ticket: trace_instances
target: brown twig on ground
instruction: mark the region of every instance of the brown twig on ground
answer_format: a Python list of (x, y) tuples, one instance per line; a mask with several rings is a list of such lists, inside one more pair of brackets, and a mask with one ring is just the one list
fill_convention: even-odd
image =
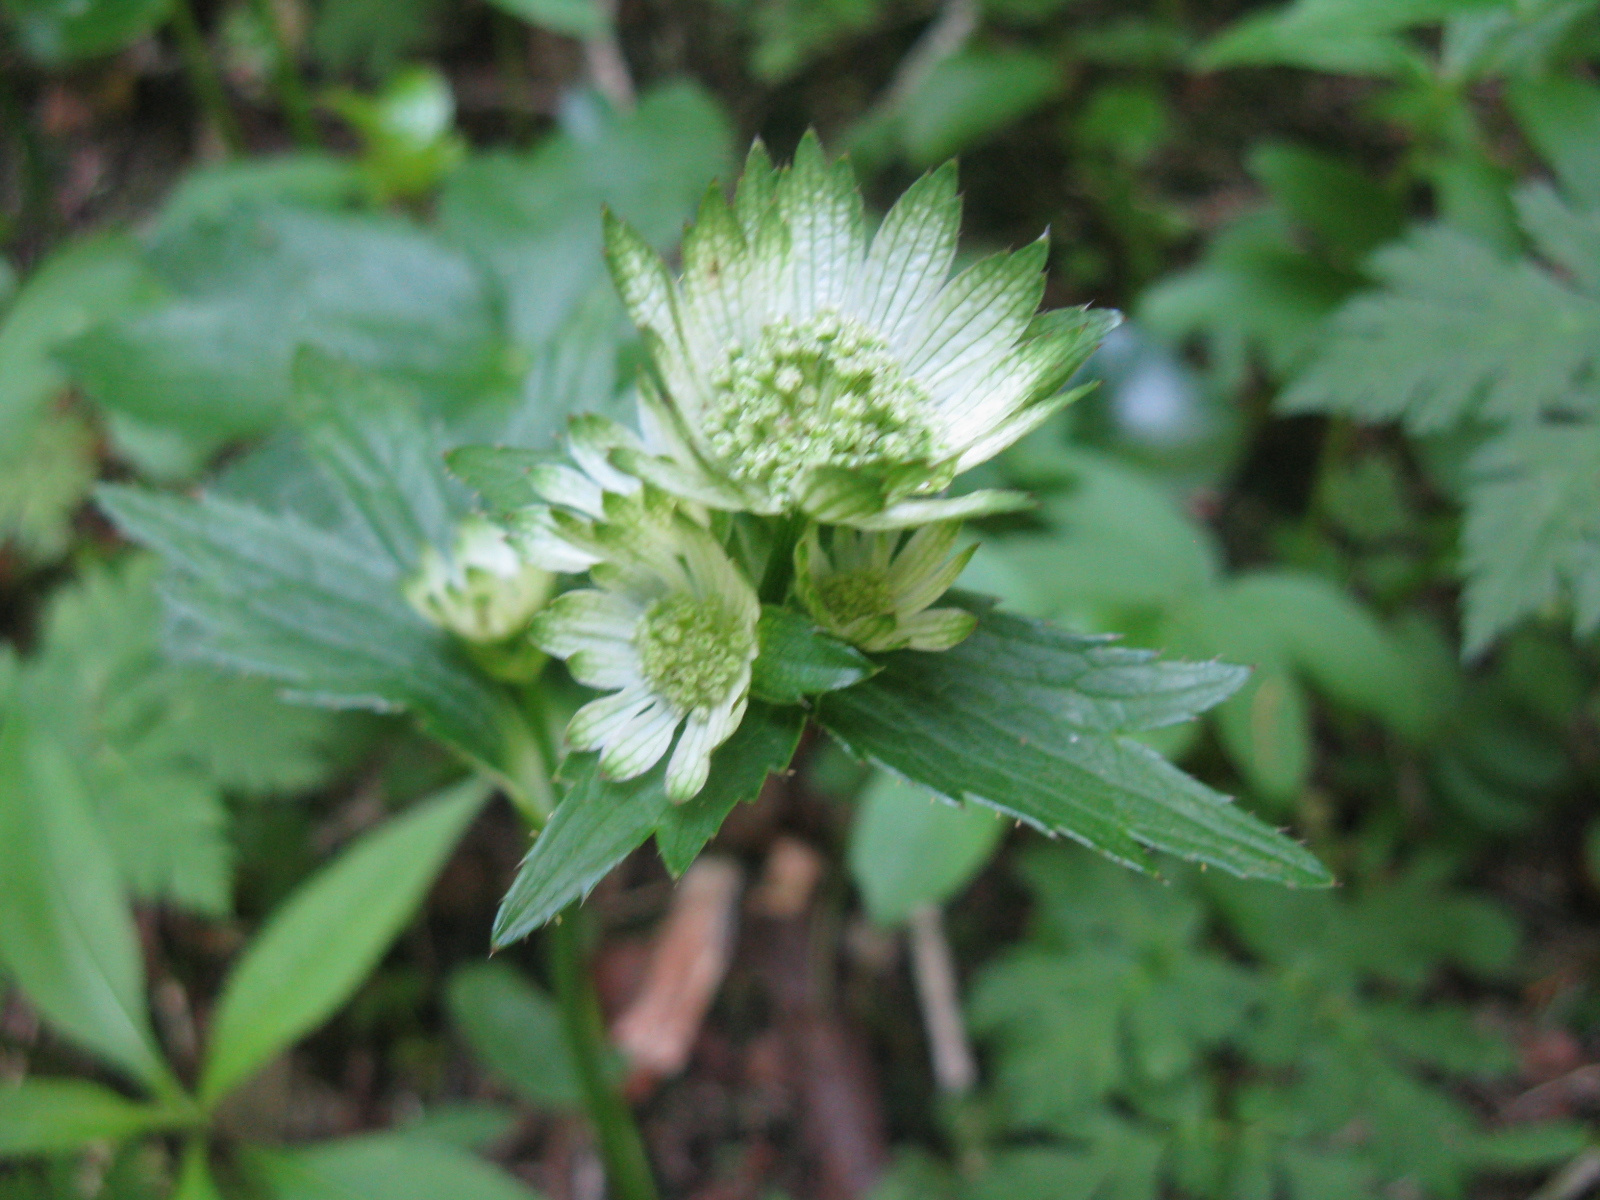
[(615, 0), (601, 1), (607, 17), (603, 31), (583, 41), (585, 62), (594, 85), (618, 111), (630, 111), (635, 105), (635, 87), (615, 29)]
[(1591, 1150), (1581, 1153), (1543, 1187), (1533, 1194), (1530, 1200), (1577, 1200), (1592, 1193), (1600, 1183), (1600, 1151)]
[(1600, 1064), (1592, 1063), (1577, 1068), (1521, 1093), (1504, 1106), (1500, 1115), (1507, 1123), (1522, 1123), (1568, 1117), (1575, 1109), (1600, 1107)]
[(831, 943), (817, 954), (812, 898), (824, 864), (819, 854), (795, 838), (783, 837), (773, 844), (760, 885), (752, 898), (752, 906), (764, 919), (761, 934), (766, 944), (770, 991), (793, 1081), (802, 1138), (816, 1171), (815, 1200), (856, 1200), (870, 1192), (881, 1176), (888, 1158), (881, 1103), (866, 1051), (825, 999), (831, 994)]
[(903, 59), (886, 89), (874, 107), (886, 111), (898, 110), (917, 91), (939, 65), (961, 49), (978, 26), (980, 5), (973, 0), (945, 0), (937, 15)]
[(954, 1096), (966, 1095), (976, 1083), (977, 1068), (961, 1012), (957, 979), (949, 946), (944, 933), (941, 910), (935, 905), (928, 904), (917, 907), (908, 918), (912, 964), (936, 1082), (941, 1092)]
[(744, 872), (735, 861), (721, 856), (705, 855), (696, 861), (677, 884), (668, 914), (655, 939), (648, 970), (640, 993), (613, 1025), (613, 1038), (629, 1059), (633, 1074), (628, 1090), (634, 1095), (683, 1070), (707, 1011), (728, 969)]

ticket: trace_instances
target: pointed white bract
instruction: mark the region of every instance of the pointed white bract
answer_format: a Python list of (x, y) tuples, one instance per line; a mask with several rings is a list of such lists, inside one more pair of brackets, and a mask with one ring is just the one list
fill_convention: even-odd
[(595, 413), (572, 418), (565, 443), (571, 462), (552, 461), (533, 468), (528, 480), (547, 503), (531, 505), (504, 518), (510, 541), (524, 558), (553, 573), (581, 574), (609, 557), (631, 539), (649, 537), (646, 531), (682, 511), (704, 524), (704, 509), (670, 495), (610, 465), (609, 454), (617, 449), (642, 450), (638, 436), (610, 419)]
[(976, 617), (961, 608), (930, 608), (950, 587), (965, 567), (976, 546), (952, 555), (961, 524), (953, 521), (926, 526), (907, 537), (900, 532), (860, 532), (844, 527), (834, 528), (828, 549), (822, 547), (820, 531), (813, 525), (795, 549), (795, 590), (802, 604), (823, 629), (870, 652), (904, 649), (943, 651), (965, 639), (976, 626)]
[(668, 491), (709, 507), (767, 515), (801, 512), (820, 522), (869, 529), (894, 529), (1020, 507), (1022, 497), (989, 491), (947, 500), (938, 494), (960, 473), (1009, 446), (1073, 397), (1060, 390), (1118, 318), (1103, 309), (1038, 313), (1047, 243), (982, 260), (950, 280), (960, 218), (953, 165), (938, 169), (907, 190), (870, 240), (848, 163), (827, 164), (814, 136), (806, 135), (790, 168), (774, 169), (760, 143), (753, 148), (731, 205), (713, 188), (684, 239), (682, 276), (675, 281), (654, 251), (630, 228), (607, 215), (607, 254), (619, 289), (650, 347), (654, 370), (640, 384), (641, 444), (612, 448), (608, 461)]
[(667, 794), (677, 803), (698, 794), (708, 776), (711, 753), (736, 730), (747, 706), (760, 606), (754, 590), (708, 530), (665, 497), (640, 490), (633, 496), (604, 492), (596, 515), (587, 521), (553, 509), (559, 531), (596, 556), (589, 573), (597, 587), (563, 593), (536, 617), (530, 636), (546, 652), (564, 659), (576, 681), (610, 694), (581, 707), (567, 727), (568, 742), (579, 751), (599, 751), (601, 772), (612, 779), (631, 779), (650, 769), (671, 749), (665, 773)]
[(418, 572), (408, 582), (404, 591), (411, 605), (427, 619), (472, 643), (502, 642), (523, 631), (536, 612), (547, 602), (554, 588), (554, 576), (517, 551), (504, 529), (480, 517), (469, 518), (461, 524), (448, 557), (431, 546), (425, 549)]

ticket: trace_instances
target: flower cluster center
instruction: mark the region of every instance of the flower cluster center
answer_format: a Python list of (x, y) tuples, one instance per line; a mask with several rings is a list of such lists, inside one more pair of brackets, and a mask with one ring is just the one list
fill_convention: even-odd
[(680, 592), (657, 600), (648, 607), (635, 638), (644, 676), (655, 691), (681, 712), (710, 707), (724, 700), (739, 681), (753, 649), (753, 634), (732, 608), (713, 596), (701, 599)]
[(796, 500), (795, 487), (809, 471), (821, 467), (855, 468), (927, 461), (937, 448), (923, 415), (929, 403), (925, 393), (906, 373), (883, 340), (859, 324), (834, 312), (823, 311), (800, 322), (784, 316), (767, 325), (752, 345), (736, 348), (712, 379), (712, 397), (703, 425), (711, 450), (735, 479), (791, 501)]
[(841, 626), (885, 614), (893, 611), (893, 593), (887, 572), (868, 567), (829, 575), (819, 581), (818, 590), (823, 606)]

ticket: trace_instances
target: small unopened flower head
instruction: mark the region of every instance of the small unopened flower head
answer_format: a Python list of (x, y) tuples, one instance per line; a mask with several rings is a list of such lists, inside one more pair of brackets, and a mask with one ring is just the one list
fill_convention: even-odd
[(649, 482), (713, 508), (769, 514), (800, 511), (820, 522), (866, 528), (902, 528), (1019, 506), (1014, 493), (978, 492), (952, 500), (937, 496), (959, 472), (986, 460), (1035, 427), (1072, 397), (1060, 389), (1117, 320), (1106, 311), (1074, 310), (1038, 314), (1047, 243), (985, 259), (948, 281), (961, 217), (952, 167), (925, 176), (902, 197), (870, 240), (848, 163), (827, 164), (814, 136), (806, 136), (791, 168), (775, 169), (757, 142), (731, 205), (713, 188), (683, 243), (683, 275), (675, 280), (641, 237), (607, 217), (608, 257), (619, 288), (651, 348), (653, 370), (640, 384), (642, 446), (614, 448), (609, 459)]
[(665, 773), (667, 794), (678, 803), (697, 795), (708, 776), (711, 752), (737, 729), (747, 706), (752, 663), (758, 652), (756, 629), (760, 608), (755, 592), (709, 532), (683, 512), (669, 509), (637, 524), (595, 525), (596, 547), (607, 555), (590, 569), (596, 588), (570, 591), (555, 599), (535, 620), (531, 635), (542, 649), (564, 659), (578, 682), (612, 693), (581, 707), (568, 726), (567, 739), (576, 750), (599, 750), (601, 771), (611, 779), (629, 779), (646, 772), (672, 749)]
[(480, 517), (470, 517), (460, 525), (449, 556), (430, 546), (424, 552), (419, 570), (406, 585), (406, 598), (425, 618), (472, 643), (502, 642), (522, 632), (551, 595), (555, 581), (552, 573), (529, 561), (511, 544), (504, 529)]
[(843, 527), (833, 528), (829, 548), (823, 549), (819, 528), (812, 526), (797, 545), (795, 587), (802, 604), (823, 629), (870, 652), (903, 649), (943, 651), (959, 643), (975, 629), (976, 617), (961, 608), (930, 608), (950, 587), (964, 568), (975, 547), (952, 555), (961, 524), (951, 521), (927, 526), (906, 537), (900, 531), (864, 532)]

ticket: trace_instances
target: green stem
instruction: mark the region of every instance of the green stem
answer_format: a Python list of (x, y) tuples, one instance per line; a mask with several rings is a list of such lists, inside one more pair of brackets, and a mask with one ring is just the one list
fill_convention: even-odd
[(773, 538), (759, 590), (759, 598), (763, 603), (780, 604), (785, 600), (793, 577), (794, 551), (805, 526), (805, 518), (801, 513), (776, 519)]
[(272, 0), (254, 0), (258, 19), (266, 29), (273, 45), (275, 62), (274, 82), (295, 142), (303, 148), (314, 148), (319, 141), (311, 103), (298, 71), (294, 53)]
[(32, 121), (26, 115), (13, 83), (18, 73), (8, 47), (0, 43), (0, 147), (8, 134), (16, 139), (18, 150), (19, 208), (15, 225), (5, 229), (3, 214), (0, 214), (0, 246), (12, 240), (22, 243), (29, 235), (45, 240), (53, 233), (56, 211), (50, 200), (49, 170), (43, 145)]
[(210, 58), (189, 0), (174, 0), (171, 22), (191, 85), (202, 108), (216, 128), (231, 153), (240, 153), (244, 147), (242, 134), (235, 115), (229, 104), (222, 82)]
[(550, 962), (566, 1038), (577, 1071), (589, 1115), (595, 1127), (607, 1181), (607, 1194), (614, 1200), (657, 1200), (658, 1195), (637, 1125), (607, 1066), (607, 1042), (598, 1000), (588, 968), (587, 942), (580, 904), (569, 905), (549, 931)]

